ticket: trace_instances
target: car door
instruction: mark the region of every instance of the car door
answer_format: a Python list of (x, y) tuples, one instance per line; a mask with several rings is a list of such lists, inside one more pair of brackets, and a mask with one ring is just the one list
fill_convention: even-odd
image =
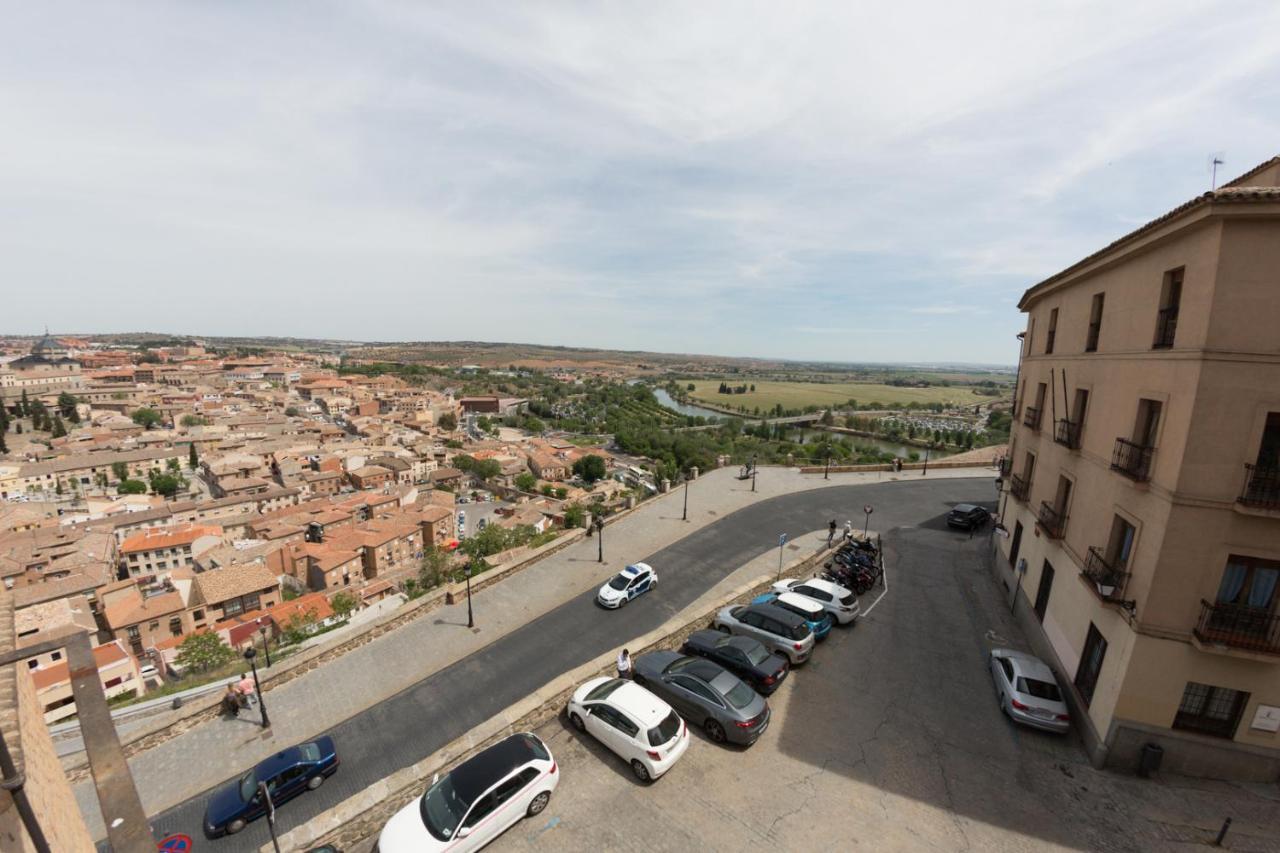
[(721, 656), (720, 663), (732, 672), (741, 676), (750, 676), (752, 668), (746, 654), (739, 649), (732, 646), (725, 646), (720, 652)]
[(717, 705), (713, 692), (696, 679), (686, 675), (676, 675), (671, 677), (671, 682), (674, 688), (673, 692), (679, 695), (683, 706), (687, 709), (686, 719), (697, 725), (701, 725), (711, 713), (711, 708)]
[(496, 827), (498, 822), (494, 813), (499, 801), (492, 790), (480, 797), (475, 801), (459, 826), (454, 838), (457, 845), (454, 849), (461, 851), (478, 850), (499, 833)]
[(647, 571), (637, 578), (637, 595), (645, 592), (650, 588), (652, 576), (650, 572)]
[(769, 649), (776, 651), (786, 646), (782, 638), (784, 628), (773, 619), (766, 617), (761, 617), (760, 622), (758, 639)]
[(493, 814), (489, 822), (493, 827), (487, 834), (488, 839), (495, 838), (519, 820), (524, 815), (525, 809), (522, 805), (520, 795), (531, 779), (536, 777), (537, 771), (533, 768), (527, 768), (497, 786), (490, 795), (495, 801)]
[(738, 620), (739, 626), (735, 633), (755, 638), (768, 645), (768, 641), (764, 636), (762, 630), (762, 620), (759, 614), (753, 611), (748, 611), (741, 614)]
[(618, 720), (618, 711), (602, 701), (589, 706), (591, 713), (586, 722), (588, 729), (599, 742), (615, 754), (622, 755), (622, 745), (620, 741), (620, 726)]
[(295, 796), (304, 789), (308, 767), (304, 765), (299, 765), (285, 770), (277, 777), (276, 786), (272, 793), (273, 802), (279, 804)]
[(1007, 660), (1000, 656), (993, 656), (991, 666), (993, 678), (999, 698), (1002, 703), (1006, 702), (1012, 690), (1012, 666)]

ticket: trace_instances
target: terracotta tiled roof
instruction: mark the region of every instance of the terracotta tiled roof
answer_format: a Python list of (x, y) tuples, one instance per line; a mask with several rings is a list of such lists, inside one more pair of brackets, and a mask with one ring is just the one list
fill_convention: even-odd
[[(35, 670), (31, 673), (33, 681), (37, 690), (42, 690), (48, 687), (70, 680), (67, 662), (63, 661), (51, 666)], [(98, 646), (93, 649), (93, 656), (98, 669), (130, 659), (131, 655), (125, 651), (118, 640)]]
[(148, 597), (143, 597), (140, 592), (136, 597), (130, 597), (106, 606), (104, 610), (104, 619), (108, 626), (114, 630), (149, 620), (157, 620), (182, 611), (186, 608), (180, 592), (174, 591)]
[(296, 599), (279, 604), (267, 609), (267, 613), (273, 621), (282, 626), (287, 624), (295, 615), (312, 611), (318, 620), (329, 618), (334, 612), (326, 595), (316, 592), (301, 596)]
[(229, 566), (197, 574), (193, 581), (203, 603), (216, 604), (228, 599), (270, 588), (274, 588), (279, 584), (276, 574), (266, 567), (258, 564), (242, 564)]
[(197, 539), (204, 536), (221, 536), (223, 532), (222, 527), (215, 525), (184, 524), (166, 528), (154, 528), (128, 538), (121, 544), (119, 549), (122, 554), (137, 553), (192, 544)]

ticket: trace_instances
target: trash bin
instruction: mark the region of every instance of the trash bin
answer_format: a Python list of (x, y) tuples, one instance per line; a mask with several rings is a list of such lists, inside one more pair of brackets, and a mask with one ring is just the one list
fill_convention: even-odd
[(1159, 771), (1162, 762), (1164, 749), (1159, 745), (1154, 743), (1147, 743), (1142, 747), (1138, 770), (1139, 777), (1148, 778), (1154, 773)]

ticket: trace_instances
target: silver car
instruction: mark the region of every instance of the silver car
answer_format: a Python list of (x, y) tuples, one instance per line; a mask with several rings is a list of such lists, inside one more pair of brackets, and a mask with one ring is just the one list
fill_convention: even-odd
[(684, 656), (672, 651), (657, 651), (636, 658), (634, 662), (634, 681), (668, 703), (691, 724), (702, 727), (709, 739), (717, 743), (729, 742), (744, 746), (752, 745), (767, 728), (770, 720), (770, 711), (767, 701), (736, 676), (712, 661), (701, 658)]
[(1043, 730), (1060, 733), (1068, 731), (1070, 727), (1070, 715), (1053, 672), (1046, 664), (1034, 656), (1009, 649), (995, 649), (989, 655), (989, 668), (1001, 710), (1013, 720)]
[(728, 606), (719, 612), (713, 621), (713, 627), (724, 632), (750, 637), (757, 640), (767, 648), (786, 656), (793, 666), (802, 663), (811, 655), (815, 642), (815, 637), (806, 620), (791, 612), (770, 604)]

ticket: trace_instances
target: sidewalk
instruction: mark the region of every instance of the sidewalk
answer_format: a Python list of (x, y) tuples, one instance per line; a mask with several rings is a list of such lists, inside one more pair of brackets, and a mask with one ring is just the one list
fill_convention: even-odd
[[(253, 722), (254, 712), (232, 721), (218, 719), (196, 727), (134, 756), (128, 761), (146, 812), (152, 816), (193, 796), (287, 746), (312, 737), (412, 685), (603, 582), (627, 563), (670, 545), (696, 530), (757, 501), (810, 489), (919, 478), (918, 472), (868, 472), (832, 474), (830, 479), (785, 468), (762, 468), (753, 494), (750, 481), (736, 481), (736, 468), (713, 471), (689, 485), (689, 522), (680, 521), (683, 498), (680, 489), (648, 503), (604, 529), (605, 564), (596, 563), (597, 540), (584, 539), (505, 580), (479, 591), (473, 600), (478, 628), (466, 629), (466, 602), (433, 611), (265, 694), (265, 701), (273, 726), (265, 732)], [(76, 799), (95, 839), (106, 834), (90, 782), (75, 785)], [(988, 476), (990, 468), (940, 470), (928, 476), (939, 479)]]

